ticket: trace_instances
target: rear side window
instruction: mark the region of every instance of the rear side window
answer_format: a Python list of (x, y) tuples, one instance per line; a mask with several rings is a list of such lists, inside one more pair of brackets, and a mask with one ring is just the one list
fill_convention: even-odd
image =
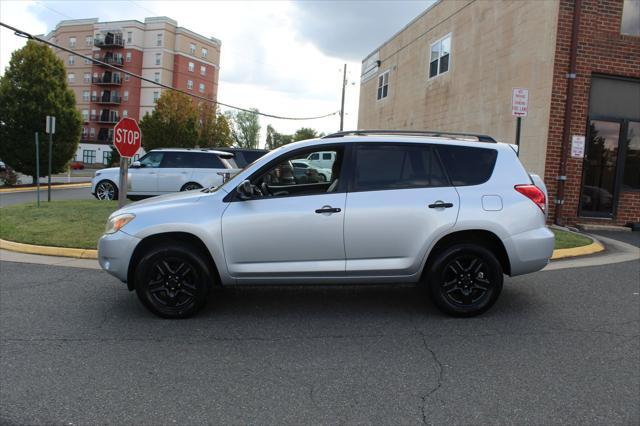
[(367, 144), (356, 147), (356, 166), (354, 184), (354, 191), (385, 190), (445, 186), (447, 182), (445, 175), (432, 147), (428, 145), (403, 145)]
[(437, 148), (444, 166), (454, 186), (464, 186), (481, 184), (489, 180), (493, 172), (497, 156), (497, 151), (492, 149), (473, 147), (439, 145)]

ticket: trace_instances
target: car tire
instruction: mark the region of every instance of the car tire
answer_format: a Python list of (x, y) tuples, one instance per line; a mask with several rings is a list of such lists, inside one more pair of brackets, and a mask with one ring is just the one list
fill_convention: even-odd
[(200, 184), (193, 182), (189, 182), (182, 187), (180, 191), (187, 191), (199, 189), (202, 189), (202, 187)]
[(118, 200), (118, 189), (115, 183), (109, 180), (101, 180), (96, 186), (95, 193), (95, 197), (100, 200)]
[(464, 317), (476, 316), (488, 310), (497, 301), (503, 286), (503, 270), (501, 264), (493, 253), (485, 247), (475, 244), (456, 244), (438, 253), (431, 265), (427, 275), (427, 283), (432, 299), (438, 308), (443, 312), (450, 315)]
[(179, 242), (173, 243), (164, 243), (156, 245), (143, 255), (136, 268), (134, 277), (136, 294), (144, 306), (153, 313), (163, 318), (177, 319), (190, 317), (198, 311), (206, 304), (208, 293), (214, 282), (214, 277), (205, 255), (193, 245)]

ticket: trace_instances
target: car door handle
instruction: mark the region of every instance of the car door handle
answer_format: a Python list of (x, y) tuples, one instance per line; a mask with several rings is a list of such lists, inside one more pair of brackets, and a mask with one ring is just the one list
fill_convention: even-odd
[(316, 213), (320, 214), (325, 213), (336, 213), (341, 212), (341, 209), (339, 208), (334, 208), (330, 206), (324, 206), (320, 209), (316, 209), (315, 212)]
[(431, 208), (449, 208), (453, 207), (453, 203), (446, 203), (442, 201), (439, 200), (432, 204), (429, 204), (428, 207)]

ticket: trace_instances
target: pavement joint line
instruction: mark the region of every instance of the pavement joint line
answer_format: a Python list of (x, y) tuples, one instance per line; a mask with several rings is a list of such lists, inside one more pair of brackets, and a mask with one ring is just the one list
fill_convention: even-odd
[[(26, 187), (6, 188), (0, 188), (0, 194), (7, 193), (33, 192), (37, 191), (37, 186), (30, 186)], [(78, 183), (62, 184), (52, 185), (51, 189), (67, 189), (78, 188), (91, 187), (91, 182), (84, 182), (82, 183)], [(45, 184), (40, 184), (40, 190), (46, 190), (48, 186)]]

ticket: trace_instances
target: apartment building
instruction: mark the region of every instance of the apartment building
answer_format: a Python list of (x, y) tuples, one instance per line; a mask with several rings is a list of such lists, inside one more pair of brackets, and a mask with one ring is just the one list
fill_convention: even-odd
[(543, 0), (539, 1), (448, 0), (435, 3), (362, 61), (362, 69), (358, 128), (429, 129), (473, 132), (489, 134), (504, 142), (515, 143), (516, 119), (512, 114), (512, 92), (514, 88), (528, 88), (528, 115), (522, 119), (520, 157), (527, 169), (544, 177), (549, 190), (550, 220), (565, 224), (590, 223), (622, 225), (640, 222), (640, 2), (636, 0)]
[[(98, 18), (62, 21), (45, 38), (74, 51), (77, 55), (58, 49), (53, 50), (65, 62), (69, 87), (74, 91), (78, 109), (81, 113), (84, 122), (81, 141), (74, 160), (88, 164), (107, 164), (111, 155), (114, 125), (123, 117), (131, 117), (138, 120), (155, 109), (155, 103), (164, 89), (156, 85), (125, 74), (122, 69), (156, 82), (182, 89), (213, 100), (217, 100), (221, 41), (215, 38), (202, 36), (178, 25), (176, 21), (166, 17), (149, 17), (142, 22), (135, 20), (99, 22)], [(116, 69), (96, 64), (78, 55), (89, 56), (116, 67)], [(143, 153), (142, 148), (136, 157)]]

